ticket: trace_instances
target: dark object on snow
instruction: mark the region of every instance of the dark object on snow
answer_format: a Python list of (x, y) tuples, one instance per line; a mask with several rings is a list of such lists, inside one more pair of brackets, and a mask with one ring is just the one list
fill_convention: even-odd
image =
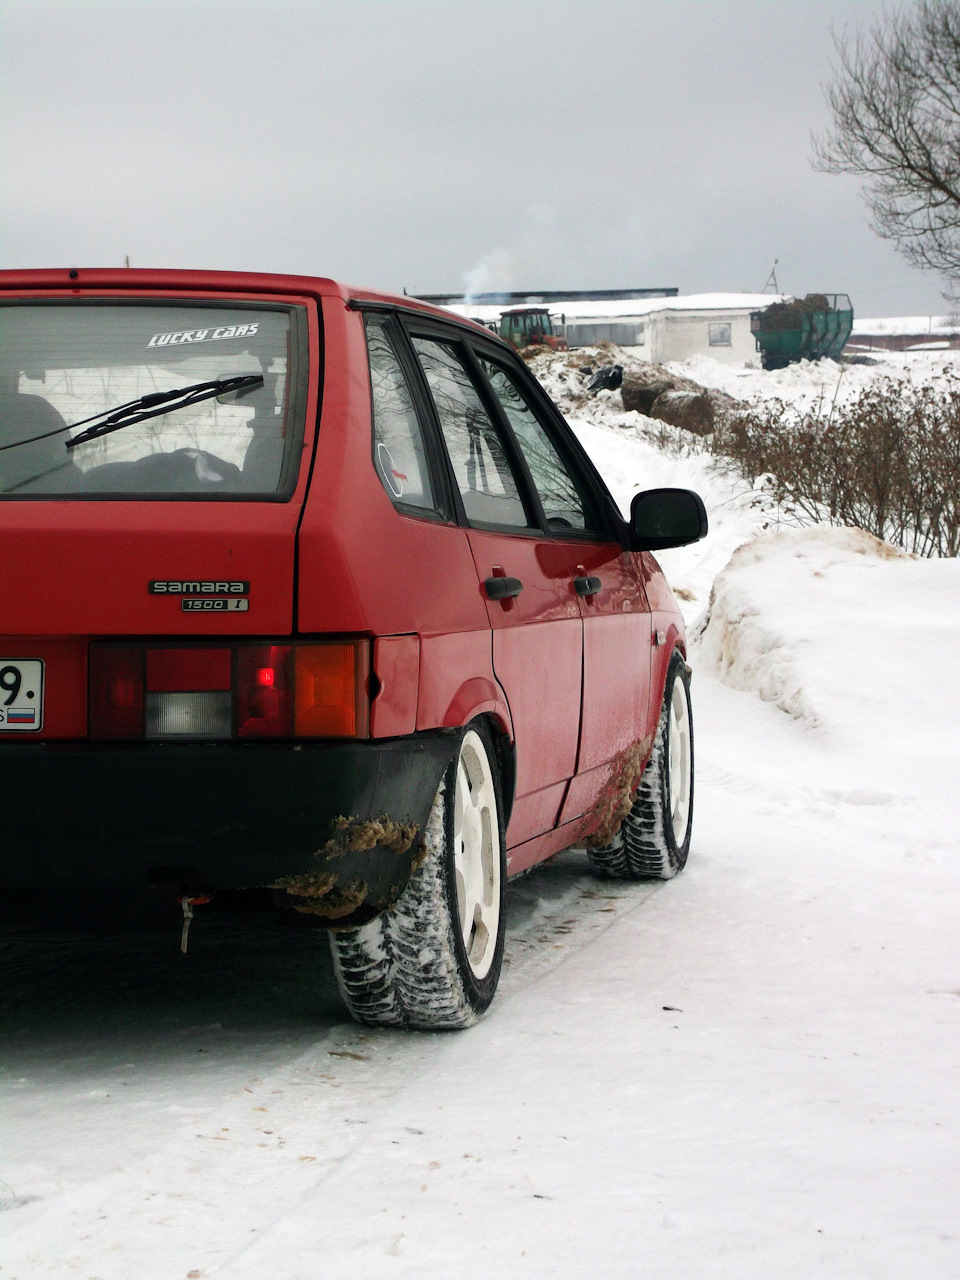
[(611, 366), (602, 367), (594, 373), (587, 385), (587, 391), (596, 392), (602, 390), (616, 390), (620, 388), (623, 382), (623, 369), (621, 365), (615, 364)]
[(647, 415), (700, 436), (711, 434), (714, 430), (715, 418), (714, 406), (709, 394), (705, 390), (698, 392), (673, 389), (664, 391), (656, 398)]
[(637, 411), (649, 417), (653, 405), (661, 394), (675, 389), (676, 383), (668, 381), (644, 382), (634, 378), (630, 378), (622, 385), (621, 392), (625, 411)]

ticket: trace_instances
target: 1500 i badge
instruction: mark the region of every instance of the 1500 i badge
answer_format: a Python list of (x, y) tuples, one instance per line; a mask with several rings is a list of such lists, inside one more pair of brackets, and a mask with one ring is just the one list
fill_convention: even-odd
[(249, 601), (246, 597), (233, 598), (221, 597), (181, 597), (181, 611), (186, 612), (201, 611), (205, 612), (222, 611), (248, 611)]
[(180, 597), (182, 612), (246, 612), (249, 608), (249, 582), (240, 580), (214, 580), (180, 579), (176, 580), (151, 580), (148, 584), (148, 592), (153, 595), (166, 595)]

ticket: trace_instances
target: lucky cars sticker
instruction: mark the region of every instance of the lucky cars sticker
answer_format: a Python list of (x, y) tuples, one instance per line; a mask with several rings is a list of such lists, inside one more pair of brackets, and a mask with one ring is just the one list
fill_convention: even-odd
[(232, 338), (251, 337), (257, 334), (260, 322), (249, 322), (225, 326), (201, 328), (190, 330), (154, 334), (147, 344), (148, 348), (227, 340)]

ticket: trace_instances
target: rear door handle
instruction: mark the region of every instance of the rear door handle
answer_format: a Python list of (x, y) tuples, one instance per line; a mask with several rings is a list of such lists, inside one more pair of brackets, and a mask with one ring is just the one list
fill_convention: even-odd
[(489, 598), (493, 600), (500, 600), (519, 596), (523, 589), (523, 583), (517, 578), (497, 576), (488, 578), (484, 582), (484, 586)]
[(590, 596), (598, 593), (602, 587), (602, 582), (600, 578), (593, 576), (584, 576), (574, 578), (574, 586), (577, 594), (581, 596)]

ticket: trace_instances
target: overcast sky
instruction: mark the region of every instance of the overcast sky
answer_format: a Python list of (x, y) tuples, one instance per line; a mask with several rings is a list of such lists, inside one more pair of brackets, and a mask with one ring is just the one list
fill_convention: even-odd
[(761, 290), (774, 260), (785, 292), (847, 291), (861, 317), (947, 311), (936, 276), (914, 270), (870, 231), (857, 180), (818, 174), (810, 166), (810, 133), (827, 123), (822, 91), (833, 54), (830, 31), (869, 22), (882, 6), (869, 0), (171, 0), (0, 0), (1, 267), (123, 265), (260, 270), (327, 275), (383, 289), (435, 292), (480, 288), (548, 289), (671, 285), (690, 292)]

